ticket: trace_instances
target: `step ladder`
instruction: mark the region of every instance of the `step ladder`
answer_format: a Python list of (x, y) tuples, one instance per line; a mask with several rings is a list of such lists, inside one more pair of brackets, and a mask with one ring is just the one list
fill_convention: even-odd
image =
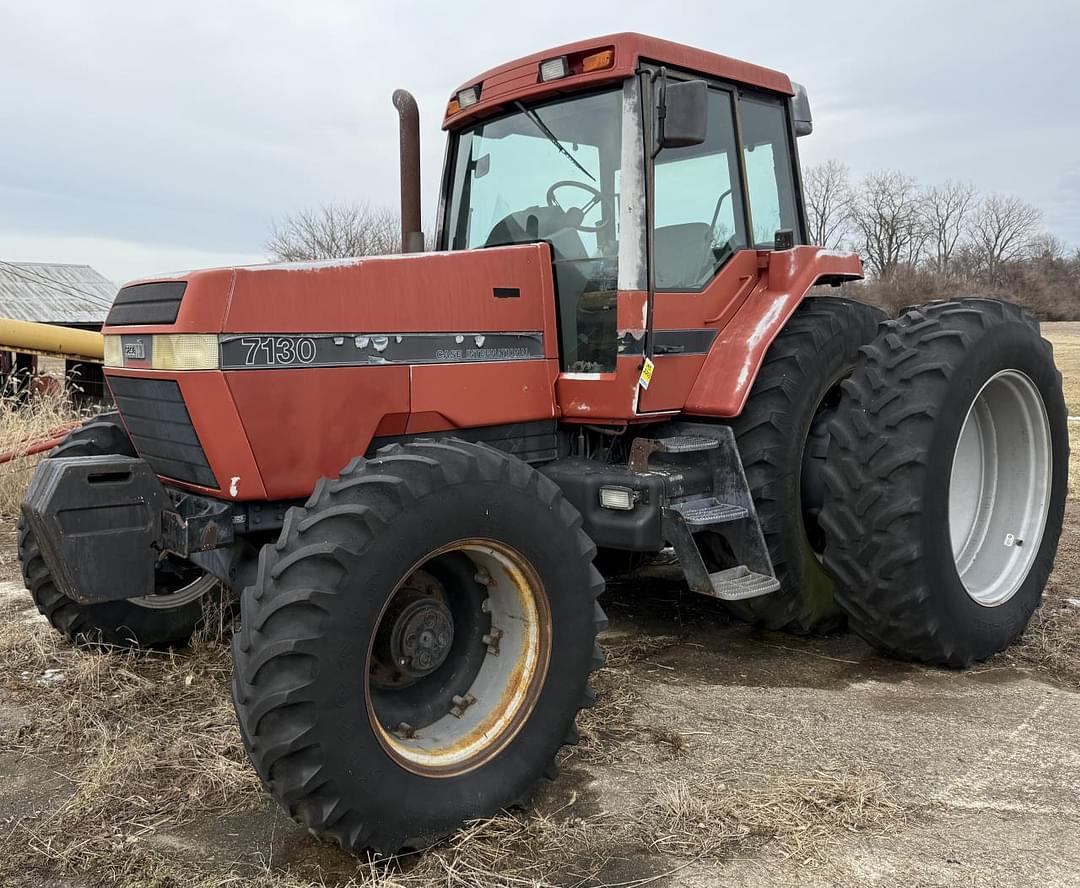
[[(677, 554), (686, 581), (693, 591), (726, 601), (740, 601), (773, 593), (779, 589), (733, 434), (729, 427), (690, 423), (671, 423), (665, 428), (670, 434), (647, 441), (632, 457), (631, 462), (647, 467), (649, 456), (654, 453), (681, 454), (708, 451), (716, 480), (713, 495), (692, 497), (670, 502), (663, 511), (664, 536)], [(709, 572), (694, 535), (701, 533), (717, 533), (725, 539), (738, 564)]]

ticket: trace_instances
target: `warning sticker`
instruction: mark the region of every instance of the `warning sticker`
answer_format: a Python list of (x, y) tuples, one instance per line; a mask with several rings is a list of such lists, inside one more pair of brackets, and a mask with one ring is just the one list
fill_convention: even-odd
[(648, 389), (653, 375), (655, 365), (651, 359), (646, 358), (643, 364), (639, 380), (639, 385), (644, 389)]

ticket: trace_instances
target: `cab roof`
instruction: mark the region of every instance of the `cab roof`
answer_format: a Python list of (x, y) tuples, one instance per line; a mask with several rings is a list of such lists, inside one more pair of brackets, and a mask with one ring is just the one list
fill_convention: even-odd
[[(481, 95), (476, 103), (456, 111), (449, 108), (443, 122), (443, 129), (457, 128), (467, 122), (487, 116), (518, 100), (544, 98), (624, 79), (632, 75), (641, 61), (648, 61), (789, 95), (795, 93), (788, 75), (777, 71), (707, 51), (633, 32), (624, 32), (557, 46), (493, 68), (462, 84), (452, 95), (452, 100), (463, 90), (479, 85)], [(563, 56), (573, 60), (611, 49), (614, 57), (610, 66), (587, 73), (575, 73), (573, 63), (569, 76), (543, 83), (539, 77), (540, 62)]]

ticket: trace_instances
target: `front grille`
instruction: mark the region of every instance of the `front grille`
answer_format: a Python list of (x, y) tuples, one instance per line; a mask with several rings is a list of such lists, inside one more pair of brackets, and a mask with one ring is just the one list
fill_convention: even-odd
[(178, 383), (172, 380), (146, 379), (109, 375), (108, 380), (116, 404), (126, 425), (138, 455), (146, 460), (158, 475), (211, 488), (218, 488), (218, 483), (211, 469), (182, 397)]
[(186, 285), (185, 281), (169, 281), (128, 286), (119, 291), (107, 318), (106, 324), (114, 326), (161, 324), (175, 324)]

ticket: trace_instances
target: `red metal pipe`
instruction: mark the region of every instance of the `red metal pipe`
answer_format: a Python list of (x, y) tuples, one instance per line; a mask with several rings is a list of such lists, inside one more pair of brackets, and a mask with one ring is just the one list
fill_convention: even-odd
[(41, 453), (50, 450), (59, 445), (73, 428), (77, 427), (80, 423), (74, 422), (54, 430), (48, 436), (22, 448), (19, 448), (5, 452), (0, 452), (0, 465), (17, 459)]

